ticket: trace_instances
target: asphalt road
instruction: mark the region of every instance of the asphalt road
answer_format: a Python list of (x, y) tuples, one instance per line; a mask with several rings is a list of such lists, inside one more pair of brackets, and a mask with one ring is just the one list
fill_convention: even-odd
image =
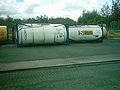
[(116, 61), (118, 62), (111, 62), (95, 64), (78, 65), (74, 65), (58, 67), (44, 68), (28, 70), (19, 71), (9, 72), (0, 73), (0, 90), (120, 90), (120, 61)]
[(115, 40), (111, 39), (113, 40), (104, 40), (104, 42), (102, 43), (97, 43), (99, 42), (93, 43), (71, 43), (68, 45), (53, 45), (33, 46), (17, 47), (16, 46), (11, 44), (9, 45), (0, 45), (0, 63), (6, 63), (15, 62), (24, 61), (39, 60), (52, 59), (61, 58), (65, 58), (82, 57), (80, 56), (84, 57), (87, 56), (104, 55), (119, 55), (120, 53), (120, 39), (113, 39)]
[[(51, 67), (32, 69), (27, 70), (27, 69), (15, 71), (1, 72), (0, 73), (0, 90), (120, 90), (120, 62), (118, 59), (117, 61), (107, 62), (94, 63), (86, 64), (71, 65), (55, 67)], [(7, 45), (0, 45), (0, 63), (7, 63), (24, 61), (39, 60), (44, 60), (49, 59), (47, 60), (58, 58), (69, 58), (80, 57), (95, 56), (99, 55), (112, 56), (110, 57), (117, 55), (119, 56), (120, 52), (120, 39), (114, 39), (116, 40), (110, 39), (112, 40), (106, 40), (102, 43), (72, 43), (69, 45), (56, 45), (36, 46), (16, 47), (17, 46), (11, 44)]]

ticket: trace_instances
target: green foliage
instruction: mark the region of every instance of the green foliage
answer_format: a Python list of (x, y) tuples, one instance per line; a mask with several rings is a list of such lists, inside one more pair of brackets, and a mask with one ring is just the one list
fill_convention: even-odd
[(111, 22), (111, 26), (112, 30), (120, 30), (120, 20), (118, 21), (113, 21)]
[[(112, 0), (112, 7), (110, 7), (107, 3), (104, 5), (103, 6), (101, 9), (100, 15), (96, 10), (94, 10), (90, 12), (91, 11), (85, 11), (84, 9), (82, 16), (81, 15), (78, 19), (78, 24), (84, 24), (82, 25), (89, 24), (102, 24), (100, 23), (106, 24), (106, 29), (108, 30), (112, 29), (116, 30), (114, 29), (119, 30), (120, 30), (120, 23), (119, 25), (120, 19), (120, 0)], [(118, 22), (113, 22), (116, 21)]]
[(48, 23), (57, 24), (70, 25), (75, 25), (76, 23), (77, 22), (69, 18), (61, 18), (63, 17), (56, 18), (50, 17), (52, 18), (48, 18), (48, 16), (44, 15), (45, 16), (40, 15), (42, 16), (38, 16), (35, 18), (21, 19), (16, 18), (18, 19), (14, 19), (8, 16), (8, 17), (4, 19), (4, 18), (1, 17), (0, 20), (0, 25), (6, 25), (8, 27), (8, 31), (12, 32), (10, 31), (13, 26), (17, 24), (26, 23)]
[(112, 18), (115, 22), (116, 21), (120, 20), (120, 0), (112, 0), (112, 5), (113, 3), (112, 8)]
[(100, 12), (103, 17), (109, 17), (111, 14), (111, 10), (108, 4), (107, 3), (104, 5), (103, 6), (101, 9), (101, 12)]
[(102, 18), (103, 22), (104, 23), (105, 23), (107, 27), (107, 30), (110, 30), (111, 29), (110, 25), (111, 26), (110, 24), (111, 20), (111, 10), (108, 4), (107, 3), (104, 5), (103, 6), (101, 9), (101, 12), (100, 12), (103, 19)]
[(102, 18), (96, 10), (91, 11), (93, 12), (87, 11), (83, 11), (82, 17), (81, 15), (78, 19), (78, 24), (85, 24), (83, 25), (88, 24), (97, 24), (101, 23), (101, 18)]
[(53, 18), (53, 17), (49, 19), (49, 23), (56, 24), (71, 25), (75, 25), (77, 23), (75, 21), (69, 18), (60, 18), (62, 17), (58, 18)]
[(111, 26), (112, 30), (120, 30), (120, 0), (112, 0), (112, 10), (111, 19), (112, 17)]

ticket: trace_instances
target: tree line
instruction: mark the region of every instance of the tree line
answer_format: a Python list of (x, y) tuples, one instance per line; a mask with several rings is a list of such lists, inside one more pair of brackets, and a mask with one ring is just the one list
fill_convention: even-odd
[(84, 9), (82, 16), (81, 15), (78, 19), (78, 24), (84, 24), (82, 25), (87, 24), (106, 24), (106, 28), (109, 30), (113, 29), (116, 30), (120, 30), (120, 0), (112, 0), (112, 6), (110, 7), (107, 3), (102, 7), (100, 12), (97, 12), (97, 10), (94, 10), (90, 12), (91, 11), (85, 11)]
[(45, 16), (40, 15), (42, 16), (36, 16), (36, 18), (21, 19), (16, 18), (18, 19), (15, 19), (11, 17), (7, 16), (8, 17), (4, 19), (2, 16), (0, 19), (0, 25), (6, 25), (11, 28), (13, 26), (16, 24), (20, 24), (29, 23), (29, 24), (34, 23), (43, 23), (47, 24), (45, 23), (58, 24), (71, 25), (75, 25), (76, 23), (77, 22), (69, 18), (64, 18), (60, 17), (54, 18), (55, 17), (48, 18), (48, 16), (44, 15)]
[(69, 18), (64, 18), (60, 17), (54, 18), (55, 17), (48, 18), (48, 16), (44, 15), (37, 16), (34, 18), (21, 19), (17, 18), (16, 19), (9, 16), (6, 16), (8, 17), (4, 19), (3, 17), (0, 17), (0, 25), (6, 25), (10, 28), (12, 28), (15, 24), (28, 23), (46, 23), (57, 24), (72, 25), (77, 25), (77, 24), (81, 25), (96, 24), (106, 24), (107, 29), (109, 30), (113, 29), (116, 30), (120, 30), (120, 0), (112, 0), (112, 6), (109, 6), (107, 3), (102, 7), (100, 12), (96, 11), (98, 10), (89, 11), (83, 10), (83, 12), (81, 16), (79, 17), (77, 21), (75, 21)]

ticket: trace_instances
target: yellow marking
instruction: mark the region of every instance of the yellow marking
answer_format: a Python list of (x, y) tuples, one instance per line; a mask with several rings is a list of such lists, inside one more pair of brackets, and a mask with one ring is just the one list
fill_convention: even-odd
[(4, 41), (7, 40), (7, 30), (6, 26), (0, 26), (0, 41)]
[(83, 35), (93, 35), (93, 31), (82, 31), (83, 33)]

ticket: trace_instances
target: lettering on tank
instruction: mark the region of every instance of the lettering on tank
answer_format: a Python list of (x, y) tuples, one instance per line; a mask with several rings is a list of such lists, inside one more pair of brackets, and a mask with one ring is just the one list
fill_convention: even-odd
[(78, 35), (93, 35), (93, 31), (92, 30), (90, 31), (83, 30), (85, 31), (78, 30)]

